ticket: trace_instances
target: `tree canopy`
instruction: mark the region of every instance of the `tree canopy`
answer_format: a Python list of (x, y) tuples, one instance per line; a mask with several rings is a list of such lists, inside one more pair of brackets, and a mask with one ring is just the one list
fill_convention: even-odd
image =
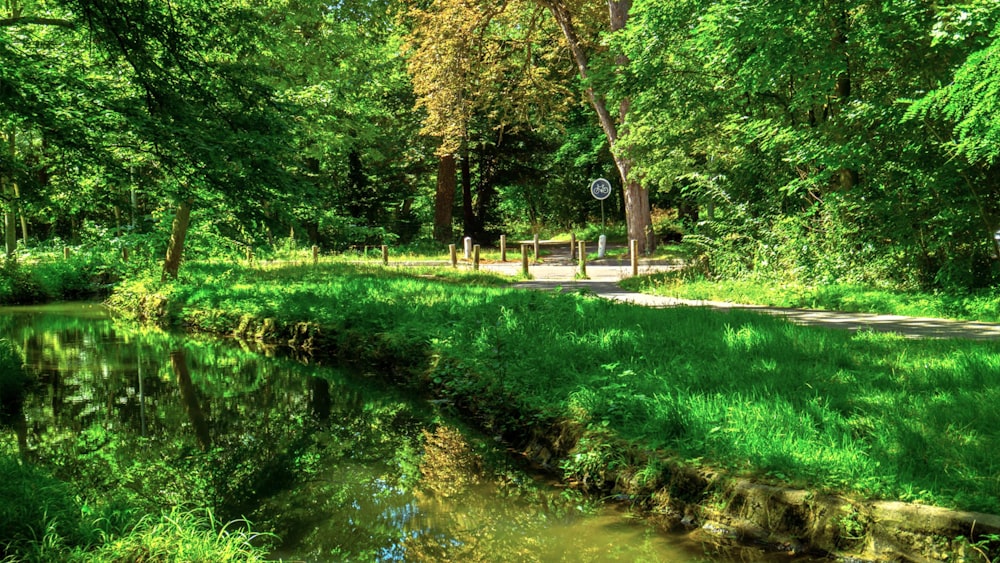
[(972, 287), (995, 283), (997, 272), (993, 235), (1000, 227), (1000, 107), (1000, 12), (993, 1), (888, 3), (863, 0), (624, 0), (601, 2), (538, 0), (479, 1), (347, 0), (334, 5), (306, 0), (185, 0), (168, 4), (137, 0), (6, 0), (0, 10), (0, 174), (6, 253), (50, 239), (80, 239), (94, 224), (148, 238), (152, 249), (174, 248), (171, 276), (179, 265), (189, 215), (196, 237), (211, 236), (233, 248), (274, 245), (286, 235), (326, 247), (453, 237), (451, 207), (460, 208), (458, 230), (489, 244), (497, 234), (549, 225), (579, 228), (594, 220), (585, 189), (596, 176), (610, 176), (622, 187), (612, 211), (650, 249), (667, 220), (706, 250), (717, 275), (759, 275), (784, 270), (811, 282), (831, 278), (906, 285)]

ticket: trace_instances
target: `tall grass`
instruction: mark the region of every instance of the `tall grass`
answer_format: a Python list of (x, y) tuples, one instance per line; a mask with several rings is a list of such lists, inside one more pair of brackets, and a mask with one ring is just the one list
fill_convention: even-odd
[[(399, 270), (353, 270), (347, 266), (257, 271), (190, 266), (183, 281), (161, 287), (151, 282), (134, 286), (134, 291), (160, 291), (176, 304), (180, 319), (195, 322), (210, 310), (272, 318), (285, 323), (313, 320), (333, 333), (372, 334), (408, 353), (423, 349), (429, 361), (422, 374), (440, 395), (457, 403), (475, 401), (480, 412), (515, 413), (511, 426), (566, 419), (631, 442), (638, 448), (667, 451), (691, 463), (708, 464), (762, 479), (869, 497), (926, 502), (956, 508), (1000, 512), (1000, 434), (1000, 410), (1000, 343), (905, 339), (891, 335), (801, 327), (746, 311), (717, 312), (690, 308), (654, 310), (577, 295), (534, 292), (413, 276)], [(566, 463), (568, 471), (586, 471), (595, 458), (584, 454)], [(606, 452), (600, 462), (613, 462), (614, 452)]]
[(68, 484), (54, 478), (46, 472), (10, 455), (0, 456), (0, 523), (0, 560), (9, 561), (48, 563), (52, 561), (80, 562), (123, 561), (197, 561), (230, 562), (262, 561), (265, 557), (264, 541), (251, 531), (246, 522), (222, 523), (215, 520), (211, 512), (173, 508), (161, 514), (137, 516), (135, 510), (103, 501), (91, 507), (78, 504), (78, 493)]

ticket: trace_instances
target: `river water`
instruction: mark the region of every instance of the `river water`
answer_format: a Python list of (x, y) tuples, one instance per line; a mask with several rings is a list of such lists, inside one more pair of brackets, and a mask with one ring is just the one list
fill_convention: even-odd
[(1, 447), (52, 469), (60, 478), (153, 511), (172, 506), (211, 507), (222, 522), (245, 517), (255, 530), (272, 533), (273, 557), (291, 561), (661, 561), (681, 563), (717, 561), (790, 561), (789, 555), (765, 554), (755, 549), (704, 541), (704, 535), (669, 535), (647, 520), (631, 517), (626, 508), (593, 500), (525, 471), (497, 441), (465, 428), (425, 400), (394, 389), (377, 379), (298, 361), (239, 342), (165, 333), (116, 321), (100, 304), (68, 304), (39, 307), (0, 308), (0, 336), (16, 343), (38, 381), (13, 424), (3, 427)]

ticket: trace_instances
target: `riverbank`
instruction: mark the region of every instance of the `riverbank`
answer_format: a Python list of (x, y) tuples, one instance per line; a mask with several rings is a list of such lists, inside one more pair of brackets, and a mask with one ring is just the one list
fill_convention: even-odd
[(997, 514), (996, 412), (998, 345), (950, 341), (917, 342), (871, 333), (850, 334), (791, 326), (779, 320), (738, 310), (724, 314), (698, 309), (651, 310), (577, 295), (519, 291), (502, 286), (506, 280), (485, 274), (442, 280), (433, 273), (331, 266), (246, 270), (239, 267), (189, 264), (181, 283), (161, 285), (150, 279), (124, 285), (112, 302), (148, 320), (297, 346), (319, 357), (353, 359), (446, 401), (577, 487), (631, 499), (674, 525), (700, 526), (764, 540), (776, 547), (833, 551), (864, 558), (909, 557), (955, 561), (989, 547), (973, 545), (1000, 531), (987, 515), (972, 515), (975, 527), (952, 529), (909, 517), (887, 527), (888, 506), (871, 500), (918, 502)]

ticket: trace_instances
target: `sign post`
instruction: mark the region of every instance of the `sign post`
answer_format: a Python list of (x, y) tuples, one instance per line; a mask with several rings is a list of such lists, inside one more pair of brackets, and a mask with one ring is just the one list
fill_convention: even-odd
[(610, 196), (612, 189), (610, 182), (603, 178), (598, 178), (591, 183), (590, 190), (592, 195), (601, 202), (602, 222), (602, 233), (600, 236), (598, 252), (598, 257), (603, 259), (606, 239), (605, 233), (605, 223), (604, 200)]

